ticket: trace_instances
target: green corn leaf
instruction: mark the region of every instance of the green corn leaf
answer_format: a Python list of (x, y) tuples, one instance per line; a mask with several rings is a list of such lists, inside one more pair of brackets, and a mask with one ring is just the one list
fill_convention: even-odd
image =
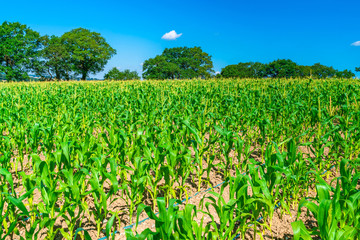
[[(114, 222), (116, 215), (114, 214), (108, 221), (106, 225), (106, 236), (109, 238), (111, 234), (111, 229), (114, 223)], [(115, 237), (116, 236), (113, 236), (113, 240)], [(113, 235), (115, 235), (114, 232)]]
[(14, 192), (14, 188), (13, 179), (11, 173), (7, 170), (3, 168), (0, 169), (0, 174), (4, 176), (7, 182), (8, 181), (9, 183), (13, 194)]
[(76, 229), (74, 236), (74, 240), (78, 239), (77, 238), (78, 233), (79, 235), (79, 232), (83, 232), (85, 240), (92, 240), (89, 233), (88, 232), (88, 231), (82, 228), (77, 228), (79, 229)]
[(191, 126), (189, 122), (186, 120), (182, 122), (184, 123), (183, 124), (189, 129), (191, 133), (193, 133), (194, 136), (197, 143), (197, 144), (201, 145), (203, 144), (198, 134), (198, 132), (195, 128)]
[(308, 240), (312, 240), (312, 238), (305, 226), (303, 222), (301, 221), (294, 221), (296, 222), (292, 222), (291, 225), (293, 230), (294, 240), (301, 240), (299, 239)]
[(22, 201), (13, 197), (9, 196), (6, 197), (10, 200), (10, 202), (13, 204), (22, 211), (21, 215), (23, 215), (28, 216), (29, 214), (29, 213)]

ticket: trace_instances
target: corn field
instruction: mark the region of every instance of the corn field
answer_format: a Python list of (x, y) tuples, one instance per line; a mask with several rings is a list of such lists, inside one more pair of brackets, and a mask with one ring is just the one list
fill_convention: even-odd
[[(296, 80), (277, 79), (273, 80), (225, 80), (94, 82), (32, 83), (5, 83), (0, 85), (0, 126), (1, 130), (0, 157), (0, 179), (1, 239), (162, 239), (166, 240), (189, 239), (283, 239), (287, 236), (294, 239), (360, 239), (360, 83), (354, 80)], [(289, 230), (288, 235), (279, 235), (278, 228), (285, 228), (287, 218)]]

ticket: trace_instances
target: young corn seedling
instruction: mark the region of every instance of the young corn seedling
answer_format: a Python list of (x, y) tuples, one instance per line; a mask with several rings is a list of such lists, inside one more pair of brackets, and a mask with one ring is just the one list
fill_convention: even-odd
[(204, 153), (208, 148), (209, 147), (205, 148), (203, 140), (200, 137), (197, 130), (193, 127), (190, 125), (189, 121), (185, 120), (183, 123), (187, 128), (194, 136), (195, 140), (191, 140), (192, 147), (195, 153), (195, 160), (197, 169), (196, 170), (196, 174), (198, 182), (198, 191), (200, 191), (202, 184), (202, 177), (205, 172), (204, 164), (203, 163), (204, 157)]
[(2, 225), (2, 227), (0, 229), (0, 233), (1, 239), (5, 239), (10, 235), (14, 235), (15, 228), (17, 227), (17, 219), (10, 220), (9, 217), (11, 217), (13, 209), (12, 209), (4, 204), (7, 203), (7, 196), (6, 198), (7, 193), (3, 193), (3, 191), (0, 195), (0, 209), (2, 213), (0, 216), (0, 222)]
[[(9, 202), (9, 197), (13, 196), (15, 192), (14, 189), (14, 185), (12, 177), (10, 173), (6, 169), (2, 168), (0, 170), (0, 192), (1, 190), (0, 199), (0, 207), (2, 211), (1, 218), (1, 222), (2, 226), (0, 229), (1, 236), (5, 235), (5, 237), (11, 234), (14, 234), (14, 232), (17, 226), (18, 217), (15, 213), (15, 209), (16, 205), (11, 204), (10, 200)], [(26, 212), (27, 214), (27, 209)]]
[(83, 199), (91, 192), (85, 192), (86, 187), (87, 189), (86, 179), (89, 175), (89, 172), (84, 168), (74, 174), (73, 169), (68, 170), (64, 168), (61, 172), (63, 176), (66, 181), (60, 183), (60, 188), (63, 189), (64, 200), (64, 204), (61, 208), (65, 209), (64, 214), (61, 216), (64, 218), (68, 228), (68, 230), (66, 233), (63, 228), (60, 230), (62, 234), (65, 239), (70, 240), (74, 238), (75, 228), (77, 225), (81, 227), (82, 220), (84, 212), (88, 208), (87, 204), (84, 204)]
[(159, 213), (158, 216), (152, 211), (151, 207), (144, 204), (140, 204), (137, 211), (137, 219), (136, 221), (138, 225), (140, 215), (144, 210), (149, 218), (155, 221), (155, 225), (156, 231), (154, 232), (148, 228), (141, 233), (134, 236), (130, 228), (126, 230), (127, 240), (140, 240), (147, 239), (151, 240), (153, 239), (172, 240), (179, 239), (180, 234), (178, 229), (176, 225), (177, 215), (179, 211), (179, 207), (174, 204), (178, 203), (182, 203), (178, 200), (170, 199), (168, 208), (166, 208), (166, 202), (164, 198), (157, 198), (157, 205), (159, 209)]
[[(92, 189), (91, 193), (93, 198), (94, 204), (96, 211), (93, 211), (93, 213), (95, 220), (97, 228), (97, 237), (99, 237), (102, 228), (102, 224), (106, 218), (108, 213), (108, 205), (107, 200), (111, 197), (112, 193), (106, 194), (104, 188), (104, 181), (107, 179), (102, 178), (101, 174), (97, 169), (93, 168), (92, 170), (91, 168), (91, 177), (89, 180)], [(105, 170), (102, 171), (106, 171), (106, 167)]]
[(335, 240), (346, 239), (356, 239), (360, 232), (359, 214), (360, 210), (360, 192), (355, 193), (344, 199), (341, 194), (339, 179), (333, 196), (331, 196), (331, 187), (324, 182), (316, 185), (317, 193), (317, 204), (311, 201), (305, 200), (301, 201), (299, 205), (298, 218), (302, 207), (306, 207), (313, 215), (316, 220), (318, 226), (312, 229), (308, 230), (305, 226), (303, 222), (299, 221), (292, 223), (292, 226), (294, 234), (294, 239), (312, 239), (311, 236), (317, 236), (323, 239)]
[[(243, 237), (249, 226), (248, 221), (250, 221), (254, 214), (252, 211), (254, 204), (253, 199), (248, 194), (248, 177), (239, 174), (236, 178), (230, 178), (229, 181), (222, 185), (220, 192), (221, 193), (209, 192), (212, 196), (208, 196), (201, 201), (200, 205), (205, 204), (206, 211), (204, 212), (210, 217), (211, 221), (205, 228), (205, 233), (211, 238), (231, 240), (240, 233)], [(227, 187), (229, 191), (229, 200), (226, 202), (223, 196)], [(212, 214), (211, 207), (215, 210), (216, 214)]]
[(0, 167), (6, 169), (10, 169), (11, 165), (11, 158), (13, 154), (12, 152), (11, 145), (11, 141), (9, 137), (5, 136), (0, 136), (1, 140), (0, 141)]
[(57, 205), (61, 197), (62, 193), (62, 189), (57, 187), (60, 181), (59, 175), (54, 174), (54, 165), (52, 164), (48, 165), (45, 161), (41, 161), (36, 163), (36, 167), (38, 176), (36, 180), (41, 192), (42, 201), (37, 204), (38, 210), (41, 214), (40, 228), (48, 228), (48, 233), (45, 239), (52, 239), (60, 229), (55, 230), (54, 227), (57, 218), (61, 217), (65, 210), (64, 208), (59, 209)]
[[(250, 183), (253, 191), (253, 196), (256, 200), (256, 211), (253, 212), (262, 211), (262, 218), (266, 221), (268, 218), (269, 225), (267, 225), (265, 221), (262, 225), (267, 228), (271, 231), (273, 215), (276, 207), (280, 203), (284, 209), (286, 209), (289, 213), (289, 209), (286, 203), (281, 197), (280, 193), (281, 181), (282, 177), (281, 173), (275, 170), (271, 170), (271, 165), (264, 168), (263, 165), (257, 168), (253, 165), (249, 165), (249, 174), (251, 179)], [(259, 223), (257, 221), (253, 221), (254, 225), (254, 238), (257, 231), (256, 227)]]
[[(158, 190), (159, 186), (158, 185), (162, 178), (163, 178), (161, 166), (163, 164), (165, 156), (160, 152), (163, 148), (156, 148), (152, 143), (148, 144), (150, 148), (146, 147), (144, 147), (144, 158), (149, 161), (149, 165), (147, 173), (147, 178), (146, 182), (148, 185), (148, 191), (151, 196), (153, 203), (153, 210), (155, 210), (157, 196), (159, 192)], [(154, 151), (154, 158), (152, 155), (152, 151)]]
[(222, 129), (218, 126), (214, 126), (214, 127), (219, 134), (220, 134), (219, 143), (222, 154), (225, 160), (225, 163), (223, 164), (224, 172), (224, 176), (225, 178), (229, 177), (230, 173), (231, 172), (229, 171), (233, 169), (233, 161), (234, 161), (233, 157), (230, 157), (230, 152), (232, 151), (234, 144), (234, 139), (235, 137), (232, 131), (229, 131), (225, 129)]
[(126, 200), (129, 204), (129, 212), (130, 224), (132, 224), (132, 220), (136, 206), (142, 202), (146, 189), (147, 173), (149, 166), (148, 161), (144, 160), (140, 158), (136, 158), (136, 164), (133, 168), (126, 166), (120, 166), (128, 171), (130, 175), (130, 180), (123, 183), (121, 188), (123, 189)]
[(39, 215), (39, 213), (36, 209), (34, 210), (28, 211), (23, 201), (29, 197), (33, 192), (35, 190), (35, 186), (34, 188), (27, 192), (23, 195), (18, 198), (13, 197), (9, 195), (7, 197), (9, 201), (9, 205), (8, 207), (9, 209), (13, 209), (13, 212), (15, 216), (14, 223), (19, 226), (23, 226), (20, 228), (25, 230), (25, 238), (21, 236), (18, 228), (16, 226), (13, 230), (13, 233), (20, 235), (20, 240), (21, 239), (30, 239), (37, 238), (39, 231), (40, 231), (38, 226), (41, 220), (37, 218), (37, 219), (32, 218), (29, 223), (27, 222), (28, 216), (34, 216)]

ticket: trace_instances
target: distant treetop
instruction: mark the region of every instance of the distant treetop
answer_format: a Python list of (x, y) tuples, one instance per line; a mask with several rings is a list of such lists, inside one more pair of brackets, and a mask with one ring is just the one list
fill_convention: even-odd
[(123, 70), (125, 71), (121, 71), (115, 67), (114, 66), (106, 75), (105, 73), (104, 79), (109, 80), (136, 80), (140, 79), (140, 77), (136, 71), (131, 71), (128, 69)]
[(288, 59), (280, 59), (271, 62), (267, 64), (256, 62), (255, 63), (251, 62), (241, 63), (234, 65), (229, 65), (222, 69), (221, 76), (216, 77), (231, 78), (265, 78), (263, 77), (272, 78), (294, 78), (298, 77), (303, 78), (309, 77), (318, 78), (327, 78), (331, 77), (346, 78), (351, 78), (356, 75), (349, 70), (339, 71), (331, 67), (326, 66), (319, 63), (309, 66), (299, 65), (292, 61)]
[(181, 79), (204, 78), (202, 79), (210, 78), (212, 73), (214, 72), (213, 67), (213, 63), (210, 55), (202, 51), (201, 47), (195, 47), (191, 48), (185, 47), (177, 47), (173, 48), (166, 48), (161, 55), (149, 59), (144, 62), (143, 67), (143, 79)]

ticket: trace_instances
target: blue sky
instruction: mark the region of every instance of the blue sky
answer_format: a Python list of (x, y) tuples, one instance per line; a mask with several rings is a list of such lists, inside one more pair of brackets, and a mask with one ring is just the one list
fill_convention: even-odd
[[(75, 28), (81, 27), (100, 32), (117, 51), (117, 55), (112, 58), (106, 66), (105, 71), (113, 67), (136, 70), (141, 74), (142, 62), (161, 53), (165, 48), (181, 46), (199, 46), (212, 56), (215, 71), (219, 71), (227, 65), (248, 61), (268, 62), (280, 58), (290, 59), (300, 64), (309, 65), (319, 62), (342, 70), (346, 68), (354, 71), (355, 66), (360, 66), (360, 46), (350, 46), (355, 42), (360, 41), (360, 0), (327, 0), (281, 1), (277, 0), (269, 1), (260, 0), (254, 1), (216, 1), (212, 0), (206, 1), (175, 1), (171, 0), (163, 1), (119, 1), (111, 0), (95, 1), (91, 0), (33, 1), (17, 0), (17, 1), (1, 1), (0, 21), (17, 21), (25, 24), (44, 35), (61, 35), (65, 32)], [(161, 39), (164, 34), (173, 30), (183, 35), (172, 41)], [(101, 78), (105, 73), (95, 75)]]

